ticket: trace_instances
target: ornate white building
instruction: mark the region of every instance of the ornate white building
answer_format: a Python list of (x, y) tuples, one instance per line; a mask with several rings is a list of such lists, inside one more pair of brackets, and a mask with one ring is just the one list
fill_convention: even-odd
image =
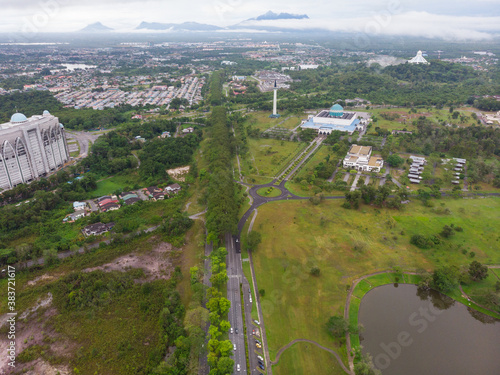
[(409, 60), (408, 59), (408, 63), (417, 64), (430, 64), (423, 56), (422, 51), (419, 50), (416, 56)]
[(45, 110), (42, 116), (33, 116), (28, 119), (25, 115), (18, 113), (14, 114), (9, 122), (0, 125), (0, 188), (5, 190), (22, 183), (28, 183), (64, 165), (70, 159), (63, 125), (59, 123), (59, 119)]

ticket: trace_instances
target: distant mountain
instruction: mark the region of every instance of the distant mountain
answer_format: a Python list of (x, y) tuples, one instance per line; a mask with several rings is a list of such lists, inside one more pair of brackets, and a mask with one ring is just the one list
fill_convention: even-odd
[(216, 26), (207, 24), (203, 24), (195, 22), (186, 22), (178, 24), (174, 23), (169, 23), (147, 22), (143, 22), (138, 26), (137, 25), (136, 30), (152, 30), (157, 31), (161, 30), (184, 31), (213, 31), (220, 30), (223, 28)]
[(284, 13), (275, 13), (271, 11), (268, 11), (268, 12), (255, 18), (251, 18), (247, 21), (251, 21), (256, 20), (256, 21), (267, 20), (272, 20), (291, 19), (309, 19), (309, 17), (305, 14), (300, 15), (296, 14)]
[(96, 23), (91, 24), (80, 30), (82, 32), (105, 32), (112, 31), (113, 29), (104, 25), (100, 22), (96, 22)]

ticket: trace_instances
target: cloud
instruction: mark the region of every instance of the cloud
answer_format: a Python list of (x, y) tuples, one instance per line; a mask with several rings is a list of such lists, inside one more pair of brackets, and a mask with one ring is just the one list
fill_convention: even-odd
[(348, 2), (344, 0), (272, 0), (191, 0), (184, 1), (172, 0), (12, 0), (2, 5), (2, 21), (0, 25), (0, 32), (17, 32), (27, 28), (35, 29), (39, 32), (58, 31), (76, 31), (91, 23), (99, 21), (107, 26), (121, 30), (133, 30), (141, 21), (156, 22), (178, 22), (191, 21), (214, 24), (221, 26), (229, 26), (259, 15), (267, 11), (309, 14), (310, 20), (300, 20), (260, 21), (258, 25), (278, 26), (282, 28), (323, 29), (334, 31), (359, 32), (369, 36), (384, 35), (399, 35), (460, 40), (478, 40), (487, 39), (500, 34), (500, 16), (490, 16), (500, 14), (500, 2), (496, 0), (477, 0), (473, 3), (467, 0), (359, 0)]
[(242, 24), (247, 27), (253, 26), (261, 26), (277, 27), (285, 29), (297, 29), (308, 30), (323, 29), (332, 31), (364, 33), (368, 36), (387, 35), (400, 35), (431, 38), (441, 38), (451, 40), (477, 40), (490, 39), (494, 36), (500, 34), (500, 17), (476, 17), (464, 16), (460, 17), (432, 14), (425, 12), (407, 12), (398, 14), (385, 9), (368, 17), (342, 18), (331, 18), (300, 20), (254, 21), (247, 21)]

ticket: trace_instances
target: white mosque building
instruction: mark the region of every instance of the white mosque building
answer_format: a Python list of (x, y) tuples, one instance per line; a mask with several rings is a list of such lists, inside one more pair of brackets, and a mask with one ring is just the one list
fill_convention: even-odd
[(9, 122), (0, 125), (0, 189), (9, 189), (21, 183), (28, 183), (55, 170), (69, 160), (69, 153), (63, 125), (59, 123), (58, 118), (44, 110), (43, 115), (33, 116), (29, 118), (20, 113), (14, 114)]
[(409, 60), (408, 59), (408, 63), (417, 64), (430, 64), (423, 56), (422, 52), (423, 51), (419, 50), (416, 56)]
[(334, 130), (342, 131), (351, 134), (355, 131), (363, 131), (367, 125), (366, 120), (358, 118), (357, 112), (346, 112), (341, 105), (335, 104), (328, 110), (323, 110), (314, 116), (310, 116), (301, 124), (301, 128), (306, 129), (313, 129), (317, 131), (319, 135), (328, 135)]

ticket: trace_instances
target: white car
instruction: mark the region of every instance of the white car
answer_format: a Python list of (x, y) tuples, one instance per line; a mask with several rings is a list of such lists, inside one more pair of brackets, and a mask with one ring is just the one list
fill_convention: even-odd
[(230, 333), (233, 334), (233, 328), (231, 326), (230, 331)]
[(257, 357), (259, 360), (264, 361), (264, 359), (262, 357), (258, 355)]
[(236, 351), (236, 346), (237, 345), (233, 344), (233, 350)]
[(240, 371), (240, 366), (241, 365), (237, 364), (237, 371)]
[(250, 295), (249, 300), (249, 302), (252, 303), (252, 299)]
[(260, 322), (257, 320), (253, 320), (254, 323), (258, 325), (260, 325)]

